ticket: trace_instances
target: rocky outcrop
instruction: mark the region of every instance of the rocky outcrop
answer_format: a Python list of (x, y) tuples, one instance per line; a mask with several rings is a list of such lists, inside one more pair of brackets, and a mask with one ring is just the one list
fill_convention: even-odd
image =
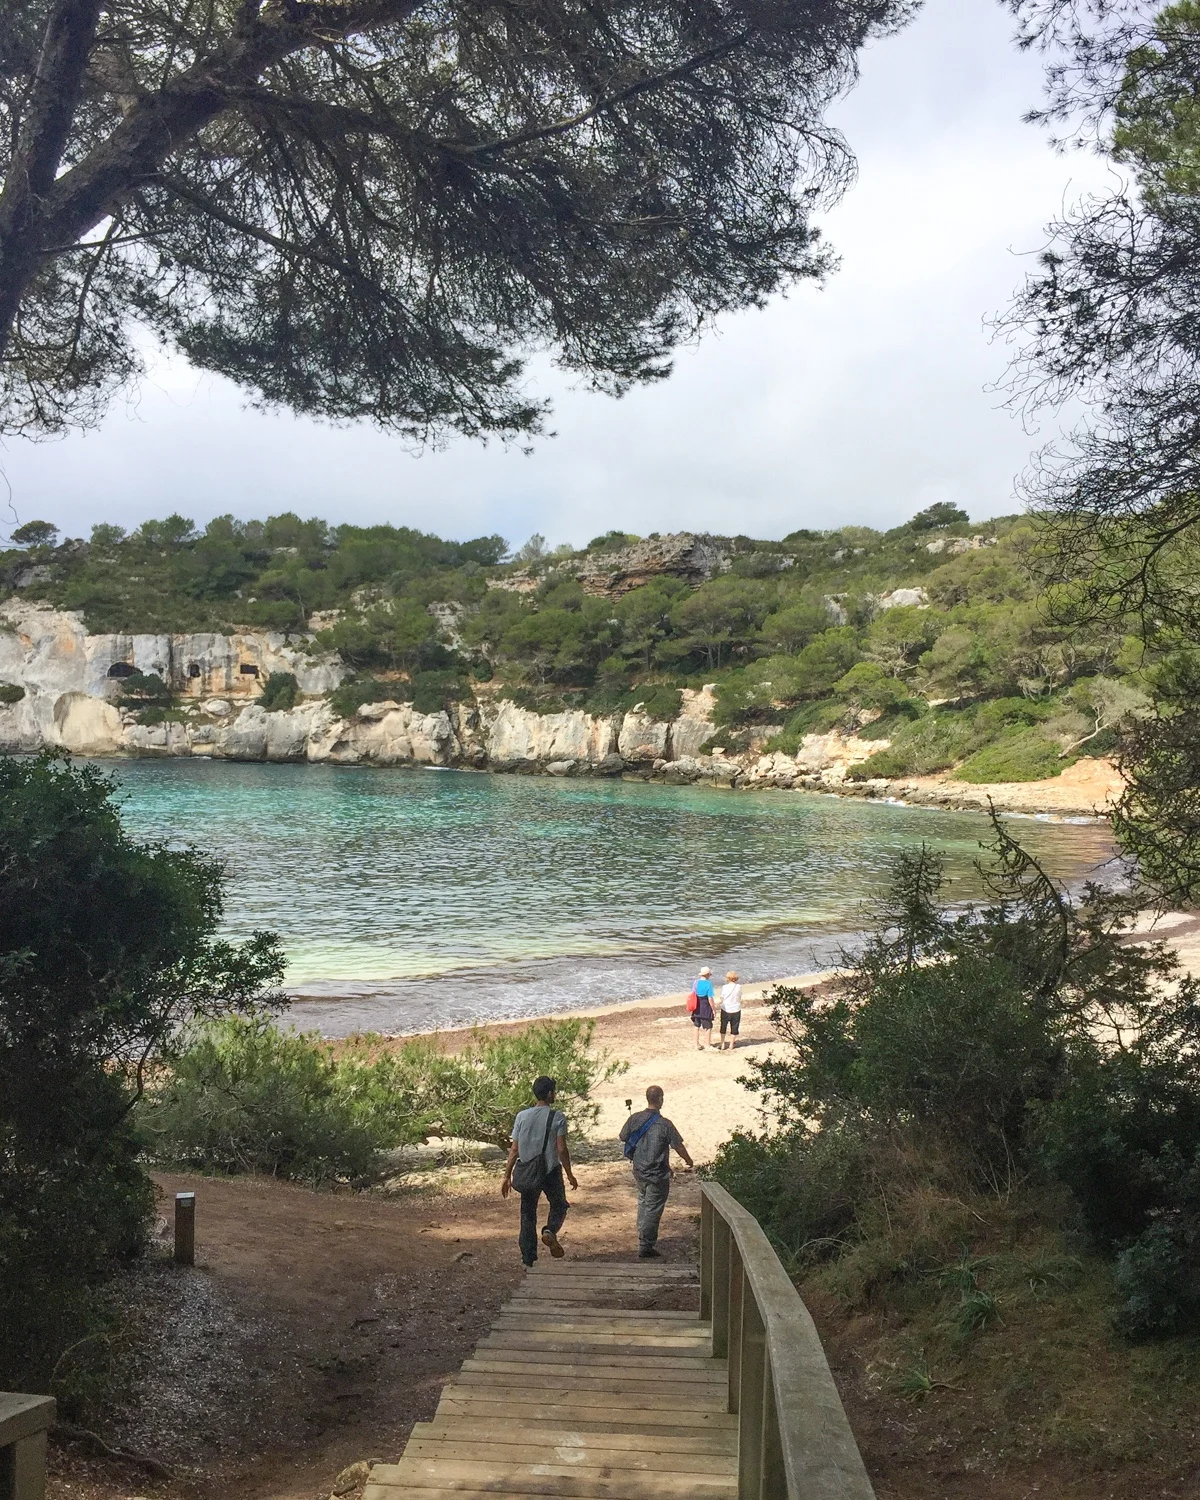
[(596, 554), (572, 572), (585, 592), (612, 597), (620, 596), (658, 577), (667, 576), (679, 578), (693, 585), (698, 585), (726, 570), (731, 560), (724, 548), (712, 536), (681, 533), (667, 536), (640, 540), (616, 552)]
[[(716, 702), (713, 687), (682, 691), (680, 713), (671, 722), (655, 719), (639, 706), (624, 714), (592, 715), (579, 711), (540, 715), (498, 697), (429, 714), (393, 700), (361, 706), (350, 719), (337, 716), (326, 696), (345, 671), (338, 663), (277, 636), (90, 636), (78, 616), (32, 605), (10, 604), (0, 609), (0, 680), (24, 687), (25, 697), (0, 709), (0, 751), (21, 752), (56, 746), (88, 756), (193, 756), (226, 760), (471, 768), (563, 776), (621, 775), (680, 784), (762, 788), (840, 784), (848, 766), (883, 746), (832, 735), (807, 737), (798, 755), (754, 751), (735, 756), (712, 748)], [(119, 707), (121, 677), (112, 668), (158, 673), (175, 688), (177, 706), (155, 724)], [(294, 671), (305, 698), (289, 711), (267, 711), (256, 702), (262, 678), (276, 670)]]
[(327, 694), (344, 679), (348, 671), (336, 657), (307, 650), (307, 641), (295, 641), (277, 633), (142, 635), (90, 635), (80, 615), (14, 599), (0, 606), (0, 682), (23, 686), (26, 696), (17, 704), (0, 710), (0, 749), (30, 750), (51, 744), (89, 755), (141, 751), (143, 739), (154, 740), (154, 751), (175, 746), (171, 753), (182, 753), (178, 733), (160, 747), (157, 736), (133, 736), (128, 742), (115, 701), (121, 694), (121, 680), (134, 672), (159, 675), (185, 704), (200, 707), (206, 699), (218, 698), (235, 704), (255, 698), (272, 672), (293, 673), (303, 694)]
[(544, 715), (531, 714), (506, 700), (479, 710), (479, 738), (484, 747), (488, 765), (495, 770), (535, 769), (541, 765), (570, 763), (572, 767), (609, 766), (617, 747), (618, 733), (613, 719), (596, 717), (578, 711)]
[[(679, 533), (666, 536), (642, 539), (610, 552), (589, 553), (579, 557), (554, 560), (553, 566), (556, 576), (574, 578), (588, 594), (618, 598), (658, 577), (671, 576), (696, 586), (727, 570), (732, 560), (724, 544), (708, 534)], [(544, 576), (541, 571), (521, 568), (487, 581), (490, 588), (526, 594), (535, 591)]]

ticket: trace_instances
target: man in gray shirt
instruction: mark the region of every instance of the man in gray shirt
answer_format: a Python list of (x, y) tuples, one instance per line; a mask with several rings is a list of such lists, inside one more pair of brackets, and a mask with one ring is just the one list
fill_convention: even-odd
[(652, 1086), (645, 1091), (648, 1109), (632, 1114), (620, 1131), (620, 1140), (625, 1143), (625, 1155), (631, 1162), (638, 1200), (637, 1221), (640, 1259), (661, 1258), (656, 1246), (660, 1221), (669, 1195), (672, 1173), (669, 1157), (673, 1148), (690, 1169), (694, 1165), (682, 1138), (673, 1123), (661, 1114), (664, 1097), (662, 1087)]
[(545, 1194), (549, 1210), (546, 1224), (541, 1233), (541, 1240), (554, 1258), (562, 1258), (565, 1253), (557, 1237), (569, 1209), (563, 1184), (564, 1172), (572, 1188), (578, 1190), (567, 1144), (567, 1122), (564, 1113), (555, 1109), (556, 1080), (544, 1075), (533, 1081), (532, 1090), (536, 1103), (518, 1113), (515, 1117), (501, 1190), (501, 1195), (507, 1198), (512, 1188), (514, 1170), (518, 1161), (529, 1163), (543, 1157), (537, 1186), (520, 1191), (521, 1211), (519, 1246), (523, 1263), (530, 1268), (538, 1258), (537, 1214), (540, 1197)]

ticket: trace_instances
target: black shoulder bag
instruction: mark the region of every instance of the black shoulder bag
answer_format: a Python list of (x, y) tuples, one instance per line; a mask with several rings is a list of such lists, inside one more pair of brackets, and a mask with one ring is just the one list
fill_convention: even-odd
[(556, 1112), (551, 1106), (547, 1111), (547, 1126), (541, 1149), (537, 1157), (529, 1160), (518, 1160), (514, 1166), (511, 1180), (514, 1187), (521, 1193), (539, 1191), (543, 1186), (548, 1173), (546, 1166), (546, 1151)]

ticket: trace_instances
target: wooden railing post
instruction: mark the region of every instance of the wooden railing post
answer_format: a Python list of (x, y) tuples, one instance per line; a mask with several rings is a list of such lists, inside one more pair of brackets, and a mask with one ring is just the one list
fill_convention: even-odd
[(51, 1397), (0, 1392), (0, 1500), (45, 1500), (47, 1431), (55, 1419), (56, 1403)]
[(761, 1500), (788, 1500), (788, 1493), (770, 1348), (768, 1342), (765, 1357), (763, 1412), (761, 1435), (761, 1466), (760, 1489)]
[(762, 1500), (763, 1458), (762, 1443), (767, 1376), (767, 1347), (765, 1326), (748, 1278), (743, 1278), (738, 1406), (739, 1424), (738, 1459), (738, 1500)]
[(739, 1412), (742, 1347), (742, 1310), (745, 1278), (743, 1260), (735, 1241), (731, 1247), (729, 1286), (729, 1307), (730, 1315), (728, 1335), (728, 1408), (731, 1413)]
[(710, 1321), (712, 1317), (713, 1293), (713, 1224), (715, 1216), (713, 1206), (707, 1195), (701, 1192), (700, 1255), (700, 1321)]
[(731, 1234), (729, 1226), (719, 1214), (713, 1213), (712, 1258), (712, 1353), (714, 1358), (727, 1358), (729, 1347), (730, 1303), (730, 1256)]

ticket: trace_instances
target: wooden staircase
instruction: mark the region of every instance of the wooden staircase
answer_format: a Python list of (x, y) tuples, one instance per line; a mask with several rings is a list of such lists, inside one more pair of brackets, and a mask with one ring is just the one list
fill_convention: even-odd
[(738, 1417), (728, 1411), (727, 1361), (712, 1358), (712, 1326), (699, 1320), (698, 1276), (693, 1268), (669, 1262), (608, 1262), (541, 1259), (452, 1382), (445, 1387), (433, 1422), (416, 1424), (399, 1463), (374, 1466), (362, 1500), (475, 1500), (540, 1496), (642, 1500), (687, 1496), (707, 1500), (736, 1500)]

